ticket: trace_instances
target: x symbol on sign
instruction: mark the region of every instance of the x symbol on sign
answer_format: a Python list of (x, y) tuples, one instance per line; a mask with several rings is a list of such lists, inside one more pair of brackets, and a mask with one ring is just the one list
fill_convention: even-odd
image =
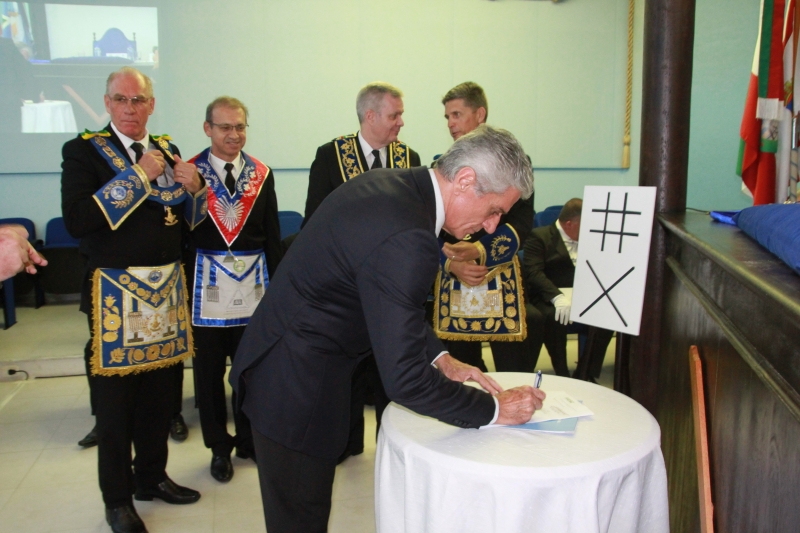
[(632, 267), (610, 286), (606, 289), (587, 259), (587, 264), (599, 285), (604, 292), (597, 298), (585, 309), (581, 312), (579, 316), (582, 316), (603, 298), (607, 298), (610, 303), (625, 326), (628, 327), (627, 323), (614, 303), (609, 293), (616, 286), (636, 268)]

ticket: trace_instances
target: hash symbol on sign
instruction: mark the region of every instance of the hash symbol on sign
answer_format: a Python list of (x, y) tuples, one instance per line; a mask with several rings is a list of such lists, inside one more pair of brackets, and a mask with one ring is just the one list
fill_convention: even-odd
[[(622, 252), (623, 239), (625, 236), (638, 237), (639, 233), (625, 232), (624, 229), (627, 215), (642, 215), (641, 211), (627, 211), (628, 193), (625, 193), (623, 206), (622, 210), (614, 210), (610, 209), (610, 191), (607, 196), (607, 201), (605, 209), (592, 208), (592, 212), (596, 212), (605, 213), (604, 225), (602, 230), (592, 228), (589, 232), (602, 234), (601, 251), (604, 251), (606, 235), (619, 235), (619, 244), (618, 253)], [(608, 222), (609, 214), (621, 214), (622, 216), (619, 231), (613, 231), (608, 229)]]

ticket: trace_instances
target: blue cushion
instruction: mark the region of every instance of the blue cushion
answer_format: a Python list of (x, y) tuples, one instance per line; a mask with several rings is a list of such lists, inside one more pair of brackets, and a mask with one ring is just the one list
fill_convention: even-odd
[(739, 228), (781, 259), (800, 275), (800, 204), (770, 204), (751, 207), (744, 209), (734, 217)]

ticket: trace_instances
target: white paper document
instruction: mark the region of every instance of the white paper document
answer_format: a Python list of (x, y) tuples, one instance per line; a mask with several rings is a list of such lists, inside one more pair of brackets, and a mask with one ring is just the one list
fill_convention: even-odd
[(543, 404), (542, 409), (535, 411), (530, 422), (540, 422), (587, 416), (593, 415), (593, 411), (565, 392), (561, 391), (547, 391), (547, 396)]
[[(542, 409), (535, 411), (528, 424), (548, 421), (559, 420), (589, 416), (594, 414), (590, 409), (564, 391), (547, 391), (547, 396), (543, 404)], [(508, 427), (522, 427), (518, 426), (490, 425), (483, 428)]]

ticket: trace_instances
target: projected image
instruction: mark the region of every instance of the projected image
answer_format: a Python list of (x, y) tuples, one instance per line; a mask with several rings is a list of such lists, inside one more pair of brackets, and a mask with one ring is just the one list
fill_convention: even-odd
[(95, 130), (105, 127), (109, 118), (103, 103), (104, 81), (108, 74), (124, 65), (133, 65), (152, 77), (158, 66), (158, 23), (156, 7), (144, 7), (52, 4), (33, 2), (2, 2), (0, 6), (2, 33), (0, 45), (0, 142), (8, 135), (23, 133), (74, 133), (86, 129)]

